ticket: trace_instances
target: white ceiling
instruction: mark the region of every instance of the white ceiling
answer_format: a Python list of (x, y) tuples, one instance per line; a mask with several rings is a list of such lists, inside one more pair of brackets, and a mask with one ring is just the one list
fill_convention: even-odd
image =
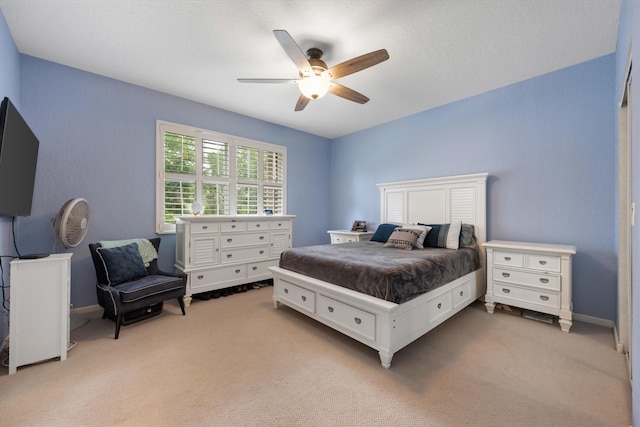
[[(615, 52), (621, 0), (325, 0), (321, 1), (267, 0), (0, 0), (0, 5), (19, 52), (329, 138), (341, 136)], [(390, 60), (337, 81), (371, 98), (364, 106), (332, 95), (311, 102), (303, 112), (293, 112), (299, 93), (295, 85), (237, 83), (238, 77), (297, 78), (297, 69), (272, 34), (273, 29), (286, 29), (304, 50), (320, 47), (329, 66), (380, 48), (388, 49)]]

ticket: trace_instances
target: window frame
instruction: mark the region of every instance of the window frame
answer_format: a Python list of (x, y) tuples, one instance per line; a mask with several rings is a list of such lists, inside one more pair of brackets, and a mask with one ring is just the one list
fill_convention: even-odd
[[(240, 214), (244, 216), (259, 216), (264, 210), (264, 188), (273, 189), (281, 188), (282, 196), (282, 212), (277, 214), (286, 214), (287, 210), (286, 184), (287, 180), (287, 150), (286, 146), (263, 142), (180, 124), (156, 120), (156, 220), (156, 234), (170, 234), (175, 233), (175, 224), (165, 222), (165, 178), (179, 180), (194, 180), (196, 184), (195, 200), (203, 203), (203, 184), (215, 182), (228, 185), (229, 209), (229, 216), (237, 216), (237, 187), (242, 186), (257, 186), (258, 190), (257, 210), (256, 214)], [(165, 172), (165, 140), (164, 135), (166, 131), (195, 138), (195, 146), (196, 170), (194, 175), (187, 175)], [(224, 178), (203, 176), (203, 139), (221, 142), (228, 144), (228, 177)], [(236, 150), (238, 146), (258, 149), (258, 180), (239, 179), (237, 175), (236, 158)], [(282, 180), (274, 182), (264, 180), (265, 160), (264, 152), (279, 153), (282, 157), (282, 176), (276, 176)], [(212, 214), (219, 217), (227, 215)]]

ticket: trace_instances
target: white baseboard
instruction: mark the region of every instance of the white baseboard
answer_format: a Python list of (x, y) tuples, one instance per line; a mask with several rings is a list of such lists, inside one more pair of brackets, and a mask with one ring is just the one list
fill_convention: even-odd
[(87, 306), (76, 308), (74, 307), (71, 312), (71, 315), (78, 314), (78, 315), (92, 313), (101, 311), (103, 309), (97, 304), (95, 305)]
[(588, 315), (581, 314), (577, 313), (573, 313), (572, 316), (573, 320), (581, 321), (587, 323), (593, 324), (606, 327), (614, 329), (615, 325), (614, 321), (607, 319), (600, 318)]

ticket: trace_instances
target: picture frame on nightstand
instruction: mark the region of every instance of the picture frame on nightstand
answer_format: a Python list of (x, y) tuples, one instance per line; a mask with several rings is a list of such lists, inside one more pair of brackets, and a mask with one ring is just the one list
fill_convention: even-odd
[(366, 221), (362, 220), (355, 220), (352, 226), (351, 231), (358, 232), (362, 232), (366, 231)]

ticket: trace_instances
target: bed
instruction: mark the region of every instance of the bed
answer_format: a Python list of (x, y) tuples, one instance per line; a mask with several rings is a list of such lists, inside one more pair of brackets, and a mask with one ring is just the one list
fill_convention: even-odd
[[(270, 267), (274, 280), (273, 302), (276, 309), (282, 304), (294, 309), (378, 351), (382, 366), (389, 369), (395, 353), (454, 315), (477, 299), (485, 293), (484, 254), (478, 248), (476, 269), (427, 291), (420, 290), (414, 295), (394, 295), (387, 284), (387, 291), (366, 291), (377, 296), (361, 292), (366, 286), (351, 275), (353, 283), (346, 283), (342, 286), (310, 276), (318, 273), (299, 267), (296, 271), (281, 267)], [(487, 173), (473, 174), (379, 184), (381, 213), (380, 224), (452, 224), (457, 222), (473, 225), (477, 248), (486, 240), (486, 191)], [(376, 244), (364, 242), (341, 245), (328, 250), (348, 251), (350, 247), (372, 247)], [(395, 251), (415, 254), (419, 252), (395, 249)], [(347, 273), (334, 273), (334, 275), (349, 277)], [(289, 255), (287, 250), (282, 257)], [(450, 252), (455, 249), (443, 249)]]

